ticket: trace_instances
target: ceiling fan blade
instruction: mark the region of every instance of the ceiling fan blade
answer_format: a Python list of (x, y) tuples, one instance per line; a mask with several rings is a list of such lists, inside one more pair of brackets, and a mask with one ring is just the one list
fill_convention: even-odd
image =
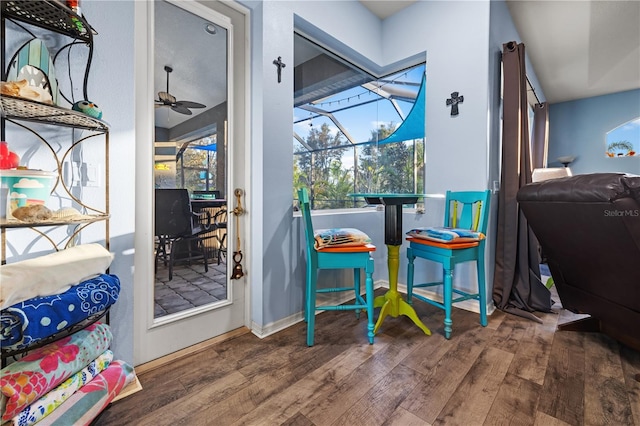
[(206, 106), (202, 104), (196, 102), (188, 101), (176, 101), (176, 105), (185, 106), (183, 107), (192, 108), (205, 108)]
[(169, 65), (165, 65), (164, 69), (167, 74), (167, 87), (166, 92), (162, 91), (158, 92), (158, 100), (154, 101), (161, 104), (163, 104), (158, 106), (170, 106), (173, 111), (183, 114), (188, 115), (193, 115), (189, 108), (205, 108), (206, 106), (202, 104), (194, 102), (188, 101), (177, 101), (175, 97), (169, 93), (169, 75), (173, 70)]
[(167, 92), (158, 92), (158, 94), (159, 100), (163, 102), (163, 103), (167, 103), (172, 104), (176, 102), (176, 98), (169, 93)]
[(182, 114), (191, 115), (192, 115), (192, 112), (187, 108), (183, 106), (179, 105), (174, 105), (170, 107), (172, 110)]

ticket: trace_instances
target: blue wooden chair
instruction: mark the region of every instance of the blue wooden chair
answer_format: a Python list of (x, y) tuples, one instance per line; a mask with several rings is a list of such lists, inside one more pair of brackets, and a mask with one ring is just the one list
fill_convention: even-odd
[[(307, 269), (306, 274), (306, 289), (305, 320), (307, 324), (307, 346), (314, 346), (314, 327), (316, 310), (355, 310), (358, 317), (361, 310), (366, 310), (368, 323), (367, 334), (370, 344), (374, 343), (374, 305), (373, 281), (374, 263), (370, 253), (377, 248), (371, 244), (365, 244), (353, 246), (324, 247), (316, 249), (315, 238), (310, 211), (308, 190), (304, 187), (298, 191), (300, 209), (304, 222), (306, 246)], [(317, 288), (317, 274), (319, 269), (353, 269), (353, 285), (346, 287), (339, 287), (337, 283), (334, 287)], [(353, 291), (355, 299), (354, 304), (328, 305), (316, 306), (316, 294), (332, 293)], [(361, 269), (365, 270), (365, 282), (366, 300), (361, 296), (360, 285)]]
[[(469, 230), (482, 233), (482, 238), (459, 238), (446, 242), (408, 236), (409, 245), (407, 252), (408, 262), (407, 285), (407, 299), (410, 304), (413, 297), (445, 310), (444, 328), (445, 336), (449, 340), (452, 330), (451, 312), (453, 303), (465, 300), (474, 299), (479, 301), (480, 321), (482, 326), (487, 326), (485, 271), (484, 264), (485, 236), (487, 228), (490, 198), (490, 190), (475, 192), (455, 192), (447, 191), (446, 198), (444, 227)], [(453, 287), (453, 275), (456, 264), (476, 260), (478, 281), (478, 293), (470, 293)], [(414, 261), (417, 257), (441, 264), (443, 269), (443, 281), (418, 284), (414, 284)], [(442, 286), (442, 302), (412, 292), (416, 288), (426, 288), (434, 286)]]

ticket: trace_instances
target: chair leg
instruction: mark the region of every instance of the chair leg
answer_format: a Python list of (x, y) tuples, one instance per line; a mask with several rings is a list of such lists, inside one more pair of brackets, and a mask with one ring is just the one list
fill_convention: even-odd
[(406, 300), (409, 305), (412, 305), (413, 290), (414, 276), (414, 265), (415, 255), (413, 254), (413, 250), (409, 247), (407, 250), (408, 265), (407, 270), (407, 293)]
[[(157, 274), (157, 265), (160, 255), (161, 245), (162, 240), (161, 239), (156, 250), (155, 256), (154, 269), (154, 273)], [(166, 257), (165, 258), (166, 260)]]
[(479, 296), (480, 320), (480, 324), (484, 327), (486, 327), (488, 323), (487, 318), (487, 302), (486, 289), (485, 276), (484, 257), (482, 251), (478, 257), (477, 262), (478, 288)]
[(167, 243), (165, 239), (161, 236), (159, 238), (155, 256), (154, 273), (157, 273), (157, 264), (159, 259), (162, 258), (165, 267), (167, 267), (167, 256), (166, 245)]
[(207, 257), (206, 248), (203, 241), (202, 240), (198, 240), (197, 243), (198, 244), (203, 257), (205, 274), (207, 271), (208, 273), (208, 264)]
[(169, 266), (167, 264), (167, 241), (163, 238), (161, 237), (160, 241), (161, 243), (161, 251), (164, 265), (165, 267)]
[(226, 247), (224, 246), (226, 237), (226, 233), (221, 237), (223, 238), (218, 238), (219, 245), (218, 247), (217, 258), (217, 262), (219, 266), (221, 262), (222, 252), (226, 253)]
[(372, 276), (373, 274), (374, 264), (373, 259), (369, 259), (367, 266), (365, 270), (366, 277), (365, 278), (366, 302), (367, 306), (367, 318), (368, 322), (367, 326), (369, 342), (370, 344), (374, 344), (374, 326), (374, 301), (373, 280)]
[(169, 254), (169, 281), (171, 281), (173, 277), (173, 268), (175, 251), (174, 246), (175, 241), (170, 241), (169, 246), (170, 253)]
[(445, 309), (444, 330), (446, 339), (450, 339), (452, 328), (451, 311), (452, 313), (452, 300), (453, 292), (452, 288), (453, 274), (453, 265), (450, 269), (443, 269), (443, 302)]
[[(311, 308), (310, 305), (312, 303), (315, 305), (315, 284), (316, 280), (317, 270), (309, 263), (307, 267), (306, 273), (305, 284), (305, 294), (304, 317), (304, 321), (308, 324), (311, 313), (315, 314), (315, 308)], [(314, 289), (313, 294), (313, 303), (311, 296), (311, 291), (312, 287)]]
[(306, 308), (307, 324), (307, 345), (311, 347), (314, 343), (315, 310), (316, 302), (316, 287), (317, 273), (316, 268), (312, 265), (308, 265), (307, 274), (307, 304)]
[[(360, 289), (361, 289), (360, 282), (360, 268), (354, 268), (354, 291), (355, 303), (357, 304), (361, 300), (361, 296)], [(355, 312), (357, 320), (358, 319), (360, 318), (360, 310), (356, 308)]]
[(187, 261), (189, 266), (191, 266), (192, 258), (193, 257), (192, 250), (192, 241), (190, 240), (186, 240), (187, 250)]

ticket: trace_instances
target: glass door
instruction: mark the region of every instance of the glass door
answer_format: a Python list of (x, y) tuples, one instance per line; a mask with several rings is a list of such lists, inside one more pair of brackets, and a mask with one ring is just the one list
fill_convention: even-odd
[(227, 258), (227, 242), (232, 240), (235, 230), (227, 224), (227, 202), (233, 208), (232, 188), (241, 187), (243, 183), (233, 178), (234, 163), (243, 165), (244, 159), (233, 151), (244, 152), (242, 137), (231, 137), (242, 121), (234, 120), (233, 107), (236, 94), (233, 78), (235, 65), (238, 76), (244, 74), (244, 63), (236, 60), (240, 46), (234, 50), (234, 20), (244, 23), (244, 15), (218, 2), (199, 3), (182, 1), (145, 2), (148, 30), (147, 46), (153, 46), (153, 52), (148, 52), (147, 67), (153, 78), (146, 82), (148, 103), (146, 108), (153, 116), (148, 134), (152, 140), (152, 158), (139, 158), (138, 165), (152, 169), (153, 178), (145, 184), (139, 183), (137, 189), (154, 193), (146, 210), (152, 221), (146, 247), (152, 266), (147, 269), (149, 287), (144, 291), (145, 305), (141, 311), (136, 310), (136, 363), (145, 362), (176, 351), (242, 326), (244, 322), (244, 282), (229, 281), (230, 263)]

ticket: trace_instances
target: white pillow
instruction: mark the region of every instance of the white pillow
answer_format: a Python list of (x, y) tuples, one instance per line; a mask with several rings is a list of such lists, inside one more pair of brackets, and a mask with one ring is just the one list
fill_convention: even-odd
[(105, 272), (113, 260), (113, 255), (100, 244), (94, 243), (90, 244), (84, 244), (36, 258), (0, 266), (0, 310), (17, 303), (39, 296), (59, 294), (87, 279)]

